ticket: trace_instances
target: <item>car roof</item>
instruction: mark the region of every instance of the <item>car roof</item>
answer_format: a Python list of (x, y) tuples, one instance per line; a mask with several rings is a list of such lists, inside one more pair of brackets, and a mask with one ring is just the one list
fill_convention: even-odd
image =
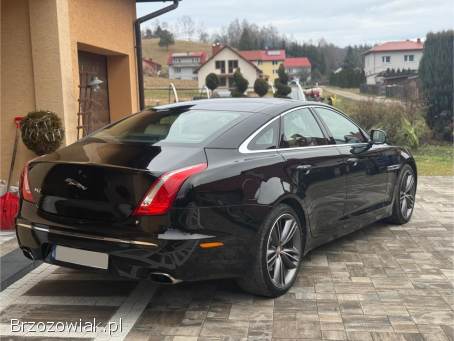
[(275, 116), (285, 111), (296, 107), (312, 105), (320, 105), (329, 107), (328, 105), (320, 102), (303, 101), (299, 100), (275, 98), (255, 98), (227, 98), (205, 99), (192, 101), (182, 102), (159, 106), (152, 108), (158, 111), (165, 110), (185, 109), (187, 108), (205, 110), (226, 110), (238, 112), (260, 113)]

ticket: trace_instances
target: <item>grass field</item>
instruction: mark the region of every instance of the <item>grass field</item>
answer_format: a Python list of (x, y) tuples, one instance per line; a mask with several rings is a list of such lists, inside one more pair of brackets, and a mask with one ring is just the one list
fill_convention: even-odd
[(418, 171), (418, 175), (447, 176), (447, 175), (452, 176), (454, 175), (454, 147), (451, 145), (425, 145), (420, 147), (415, 151), (413, 152), (417, 165)]
[[(169, 80), (168, 78), (158, 77), (153, 77), (145, 76), (144, 80), (146, 104), (148, 106), (152, 106), (161, 104), (165, 104), (169, 102), (168, 88), (171, 82), (174, 84), (178, 91), (179, 101), (190, 100), (195, 96), (199, 95), (197, 88), (198, 88), (198, 83), (194, 80)], [(167, 63), (168, 53), (178, 52), (205, 51), (209, 53), (211, 50), (211, 44), (207, 44), (196, 42), (176, 40), (174, 45), (169, 46), (169, 48), (163, 48), (158, 45), (159, 39), (145, 39), (143, 42), (143, 54), (144, 58), (151, 58), (155, 61), (161, 64), (164, 70), (168, 69)], [(170, 103), (174, 101), (173, 94), (170, 99)]]
[(143, 58), (151, 58), (162, 65), (163, 69), (167, 70), (167, 58), (169, 53), (174, 52), (184, 52), (205, 51), (210, 55), (211, 49), (211, 44), (207, 43), (194, 42), (190, 41), (185, 41), (177, 40), (174, 45), (170, 45), (167, 50), (167, 48), (158, 46), (159, 41), (158, 37), (153, 39), (144, 39), (142, 43), (143, 47)]

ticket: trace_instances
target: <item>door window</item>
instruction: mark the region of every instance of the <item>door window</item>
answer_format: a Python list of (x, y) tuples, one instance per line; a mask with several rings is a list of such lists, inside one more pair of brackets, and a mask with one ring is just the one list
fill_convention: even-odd
[(345, 117), (331, 110), (318, 107), (316, 111), (325, 123), (332, 135), (336, 143), (336, 144), (340, 144), (361, 143), (367, 142), (367, 140), (359, 128), (355, 124)]
[(310, 146), (325, 145), (329, 143), (328, 139), (324, 136), (322, 131), (316, 120), (308, 108), (302, 108), (290, 112), (282, 116), (281, 121), (282, 126), (281, 129), (281, 135), (280, 148), (284, 148), (303, 147)]

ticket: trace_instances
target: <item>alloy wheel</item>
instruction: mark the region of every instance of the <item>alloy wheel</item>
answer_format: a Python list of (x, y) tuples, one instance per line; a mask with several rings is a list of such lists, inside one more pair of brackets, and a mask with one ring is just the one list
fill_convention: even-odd
[(405, 219), (409, 219), (412, 213), (414, 207), (415, 201), (415, 178), (414, 174), (409, 170), (404, 176), (401, 183), (400, 190), (400, 207), (402, 215)]
[(283, 288), (292, 281), (296, 274), (301, 256), (302, 243), (301, 238), (301, 230), (297, 220), (291, 214), (285, 213), (277, 218), (272, 227), (268, 238), (266, 256), (267, 267), (268, 273), (272, 282), (276, 287)]

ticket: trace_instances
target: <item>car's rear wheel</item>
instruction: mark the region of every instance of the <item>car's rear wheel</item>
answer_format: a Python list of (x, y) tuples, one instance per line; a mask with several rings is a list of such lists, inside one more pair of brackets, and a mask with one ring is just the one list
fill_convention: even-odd
[(412, 167), (407, 164), (402, 167), (402, 169), (396, 184), (393, 208), (393, 212), (388, 221), (392, 223), (401, 225), (406, 223), (410, 220), (413, 213), (415, 203), (416, 187), (416, 176), (414, 171)]
[(244, 290), (254, 294), (263, 296), (274, 297), (282, 295), (292, 286), (295, 281), (303, 253), (303, 230), (298, 216), (294, 210), (288, 205), (280, 204), (270, 214), (263, 225), (259, 235), (255, 261), (250, 272), (242, 278), (238, 279), (238, 283)]

